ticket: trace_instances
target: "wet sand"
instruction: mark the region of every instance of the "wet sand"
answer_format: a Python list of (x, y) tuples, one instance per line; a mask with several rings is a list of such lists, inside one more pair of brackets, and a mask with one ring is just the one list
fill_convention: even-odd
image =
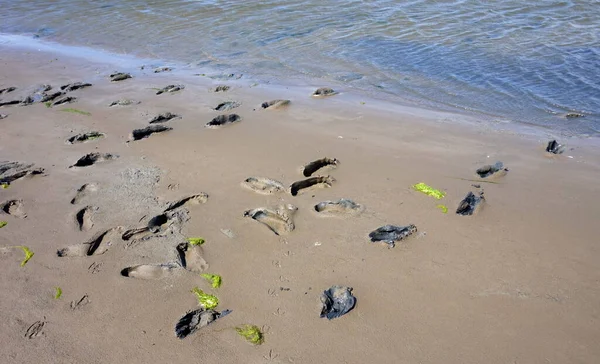
[[(2, 272), (0, 310), (0, 361), (26, 363), (149, 363), (160, 362), (279, 363), (333, 362), (338, 363), (595, 363), (600, 359), (598, 309), (600, 294), (596, 224), (600, 211), (600, 149), (596, 140), (559, 140), (568, 146), (563, 155), (548, 155), (544, 150), (549, 138), (499, 130), (492, 126), (455, 123), (463, 116), (397, 108), (386, 110), (345, 93), (323, 98), (310, 97), (319, 84), (300, 93), (279, 88), (170, 73), (154, 74), (152, 69), (132, 70), (50, 54), (2, 48), (0, 87), (16, 86), (20, 89), (0, 97), (3, 102), (37, 84), (61, 85), (82, 80), (94, 85), (71, 93), (78, 101), (50, 108), (40, 104), (0, 107), (0, 160), (36, 163), (47, 175), (23, 178), (0, 190), (0, 202), (22, 200), (26, 219), (0, 213), (7, 225), (0, 229), (0, 247), (27, 245), (36, 254), (21, 268), (22, 251), (4, 248), (0, 254)], [(89, 241), (110, 228), (126, 230), (144, 226), (174, 201), (203, 192), (209, 194), (206, 203), (185, 206), (185, 221), (161, 235), (139, 241), (112, 238), (103, 255), (57, 257), (57, 250)], [(196, 272), (181, 269), (161, 279), (149, 280), (121, 276), (121, 269), (140, 264), (158, 264), (177, 261), (176, 246), (188, 237), (204, 237), (203, 252), (209, 273), (222, 275), (224, 284), (216, 290)], [(288, 186), (304, 178), (301, 166), (323, 157), (339, 159), (339, 166), (323, 173), (335, 179), (331, 187), (300, 193), (257, 194), (239, 185), (249, 177), (269, 177)], [(181, 341), (175, 336), (175, 322), (199, 305), (191, 289), (196, 286), (219, 297), (218, 309), (234, 311)], [(293, 231), (279, 236), (243, 214), (248, 210), (282, 204), (296, 205)], [(357, 301), (355, 309), (332, 321), (320, 318), (320, 294), (333, 285), (351, 286)], [(419, 231), (390, 249), (386, 244), (369, 242), (368, 233), (385, 224), (416, 225)], [(365, 207), (356, 217), (321, 217), (313, 208), (318, 202), (349, 198)], [(485, 206), (472, 217), (453, 213), (475, 183), (485, 190)], [(161, 124), (173, 129), (134, 141), (129, 139), (132, 130), (146, 128), (153, 117), (166, 111), (182, 116)], [(510, 172), (491, 183), (477, 182), (476, 168), (502, 160)], [(263, 328), (266, 342), (256, 347), (244, 341), (232, 328), (249, 323)], [(115, 154), (118, 158), (86, 167), (68, 168), (84, 155), (93, 152)], [(242, 117), (240, 121), (217, 129), (204, 127), (214, 116), (233, 113)], [(447, 193), (440, 201), (410, 188), (421, 181)], [(70, 145), (64, 142), (72, 136), (90, 131), (105, 133), (105, 138)], [(93, 209), (93, 226), (79, 227), (76, 214), (88, 205)], [(291, 104), (276, 110), (261, 110), (262, 102), (290, 98)], [(72, 204), (78, 188), (89, 182), (99, 187)], [(108, 76), (116, 71), (131, 72), (134, 78), (111, 83)], [(171, 84), (185, 84), (182, 91), (157, 95), (155, 90)], [(242, 105), (226, 112), (212, 110), (223, 101), (237, 101)], [(136, 99), (140, 104), (110, 107), (111, 102), (123, 98)], [(221, 83), (232, 87), (227, 92), (211, 92)], [(72, 107), (91, 115), (60, 111)], [(447, 215), (435, 206), (439, 203), (449, 207)], [(62, 297), (54, 299), (56, 286), (62, 288)], [(233, 239), (220, 230), (232, 230)]]

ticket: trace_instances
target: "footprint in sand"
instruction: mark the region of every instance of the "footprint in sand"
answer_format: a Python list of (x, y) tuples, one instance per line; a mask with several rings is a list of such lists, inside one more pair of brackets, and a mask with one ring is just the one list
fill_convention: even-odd
[(276, 193), (285, 191), (285, 187), (282, 183), (272, 179), (261, 177), (250, 177), (241, 182), (241, 186), (254, 192), (261, 194), (268, 195)]
[(95, 131), (91, 131), (93, 132), (82, 133), (75, 135), (66, 140), (66, 144), (73, 144), (89, 142), (90, 141), (97, 140), (104, 137), (106, 135), (105, 134)]
[(44, 320), (37, 321), (33, 323), (33, 324), (29, 326), (24, 335), (24, 337), (28, 339), (32, 339), (36, 337), (44, 334), (43, 329), (46, 323), (45, 319), (46, 319), (44, 316)]
[(128, 73), (123, 73), (120, 72), (112, 74), (109, 76), (111, 82), (116, 82), (121, 81), (132, 78), (132, 76)]
[(173, 128), (158, 124), (154, 124), (145, 128), (133, 130), (129, 137), (129, 140), (136, 141), (142, 139), (147, 138), (153, 134), (160, 133), (168, 131), (173, 130)]
[(272, 100), (264, 102), (261, 104), (261, 108), (267, 110), (271, 110), (283, 108), (289, 105), (291, 102), (290, 100), (278, 99), (274, 100)]
[(141, 101), (139, 101), (131, 99), (120, 99), (115, 101), (114, 101), (109, 104), (109, 107), (119, 106), (123, 106), (136, 105), (141, 103)]
[(189, 271), (194, 272), (201, 272), (207, 270), (209, 266), (204, 258), (204, 254), (203, 249), (201, 245), (193, 245), (188, 242), (180, 243), (176, 248), (179, 256), (180, 262), (182, 267)]
[(203, 248), (199, 245), (194, 245), (187, 242), (179, 244), (176, 248), (179, 259), (179, 263), (147, 264), (137, 265), (125, 268), (121, 270), (121, 275), (126, 277), (151, 280), (164, 278), (178, 273), (185, 269), (192, 272), (202, 272), (208, 269), (209, 266), (204, 258)]
[(149, 122), (149, 124), (164, 123), (174, 119), (181, 119), (181, 116), (170, 112), (166, 112), (164, 113), (158, 114), (158, 115), (152, 118)]
[(293, 220), (294, 215), (298, 209), (295, 205), (287, 204), (285, 205), (281, 205), (274, 209), (265, 208), (263, 207), (245, 211), (243, 216), (249, 217), (256, 221), (260, 222), (266, 226), (277, 235), (283, 235), (293, 231), (295, 227)]
[(113, 154), (107, 153), (103, 153), (93, 152), (95, 153), (90, 153), (80, 158), (76, 163), (68, 168), (80, 167), (84, 167), (91, 166), (98, 163), (115, 160), (120, 156)]
[(57, 99), (50, 104), (52, 106), (56, 106), (65, 104), (70, 103), (76, 102), (77, 100), (77, 98), (72, 96), (65, 96), (58, 99)]
[(71, 301), (70, 306), (71, 309), (74, 310), (80, 309), (85, 306), (91, 303), (91, 302), (88, 295), (86, 294), (83, 296), (78, 300)]
[(150, 280), (163, 278), (171, 275), (182, 269), (181, 265), (175, 264), (159, 264), (157, 265), (138, 265), (125, 268), (121, 270), (121, 275), (125, 277), (135, 278), (142, 279), (146, 279)]
[(207, 202), (209, 196), (205, 193), (201, 192), (201, 193), (187, 197), (169, 204), (169, 205), (164, 212), (172, 211), (180, 207), (195, 205), (203, 204)]
[(481, 178), (493, 179), (507, 175), (508, 169), (504, 167), (502, 162), (498, 161), (493, 165), (486, 165), (476, 170), (476, 174)]
[(60, 90), (65, 92), (69, 92), (92, 86), (92, 83), (76, 82), (60, 86)]
[(93, 216), (98, 209), (98, 207), (92, 206), (87, 206), (76, 213), (76, 220), (78, 227), (80, 231), (87, 231), (91, 229), (94, 225)]
[(189, 220), (189, 212), (185, 209), (178, 209), (176, 210), (171, 210), (156, 216), (149, 220), (146, 226), (140, 228), (136, 228), (125, 231), (122, 236), (122, 239), (126, 241), (132, 240), (132, 242), (146, 240), (158, 236), (165, 233), (172, 228), (180, 228), (183, 223), (184, 222)]
[(295, 182), (290, 187), (290, 192), (292, 196), (297, 196), (299, 193), (321, 188), (330, 188), (335, 180), (332, 176), (319, 176), (317, 177), (311, 177), (307, 179)]
[(214, 110), (219, 111), (227, 111), (238, 107), (242, 104), (236, 101), (226, 101), (228, 102), (223, 102), (217, 105), (214, 109)]
[(33, 168), (34, 164), (29, 164), (17, 162), (0, 161), (0, 183), (5, 184), (9, 184), (19, 179), (24, 178), (28, 176), (41, 175), (46, 171), (42, 168)]
[(321, 87), (323, 88), (319, 88), (313, 92), (312, 96), (315, 97), (319, 97), (332, 96), (337, 94), (339, 92), (337, 92), (330, 88), (326, 87)]
[(121, 227), (116, 227), (107, 230), (97, 235), (89, 241), (85, 243), (72, 245), (58, 250), (57, 253), (58, 257), (80, 257), (96, 255), (100, 255), (106, 253), (114, 243), (121, 241), (121, 235), (123, 228)]
[(317, 171), (321, 170), (321, 172), (337, 168), (339, 161), (333, 157), (333, 159), (327, 158), (323, 158), (318, 160), (311, 162), (304, 166), (302, 172), (305, 177), (309, 177), (313, 175)]
[(11, 200), (0, 204), (0, 210), (9, 215), (19, 218), (26, 218), (27, 214), (25, 213), (24, 206), (22, 200)]
[(205, 125), (205, 127), (213, 129), (215, 129), (226, 126), (231, 124), (240, 122), (242, 119), (239, 115), (235, 114), (228, 114), (224, 115), (220, 115), (214, 118), (209, 122)]
[(359, 215), (364, 209), (363, 206), (351, 200), (347, 199), (340, 199), (336, 201), (325, 201), (318, 204), (314, 206), (315, 211), (319, 213), (319, 215), (324, 216), (333, 216), (338, 217), (355, 216)]
[(88, 183), (83, 185), (78, 189), (76, 194), (74, 198), (71, 200), (71, 204), (76, 204), (78, 203), (84, 198), (90, 194), (98, 191), (98, 185), (95, 183)]
[(183, 85), (170, 85), (166, 86), (156, 92), (156, 95), (159, 95), (165, 93), (172, 93), (183, 90), (186, 87)]
[(219, 85), (212, 91), (217, 92), (225, 92), (229, 90), (230, 88), (230, 86), (224, 85)]
[(201, 328), (206, 326), (218, 319), (232, 312), (229, 310), (225, 310), (220, 312), (209, 309), (199, 308), (199, 309), (186, 313), (177, 323), (175, 327), (175, 332), (178, 338), (182, 339), (194, 333)]

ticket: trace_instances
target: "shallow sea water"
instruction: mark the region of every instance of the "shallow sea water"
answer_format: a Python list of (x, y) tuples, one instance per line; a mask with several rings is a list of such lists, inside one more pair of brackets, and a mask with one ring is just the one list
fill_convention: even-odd
[[(0, 0), (0, 31), (4, 36), (18, 34), (63, 44), (84, 46), (116, 53), (160, 60), (214, 71), (244, 74), (245, 78), (277, 84), (335, 85), (343, 90), (393, 102), (435, 109), (466, 112), (488, 121), (513, 122), (539, 126), (565, 134), (597, 136), (600, 132), (600, 3), (596, 1), (566, 1), (544, 0), (533, 2), (512, 1), (372, 0), (325, 1), (303, 0), (299, 1), (265, 0), (230, 1), (154, 0), (102, 1), (62, 0), (14, 1)], [(566, 113), (581, 113), (585, 117), (565, 118)]]

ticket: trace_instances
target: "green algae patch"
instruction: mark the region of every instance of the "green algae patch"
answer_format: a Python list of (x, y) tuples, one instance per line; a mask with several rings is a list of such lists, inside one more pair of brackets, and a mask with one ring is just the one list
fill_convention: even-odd
[(194, 246), (201, 245), (205, 243), (205, 241), (203, 238), (197, 237), (195, 238), (189, 238), (185, 239), (190, 243), (190, 245)]
[(61, 109), (60, 111), (72, 113), (88, 116), (91, 116), (91, 113), (81, 110), (73, 108), (67, 108), (65, 109)]
[(448, 211), (448, 210), (447, 206), (439, 204), (440, 205), (435, 206), (438, 208), (444, 213), (447, 213)]
[(28, 247), (24, 246), (16, 246), (16, 248), (21, 248), (23, 251), (25, 255), (25, 256), (21, 263), (20, 264), (21, 267), (25, 266), (30, 259), (34, 256), (34, 254)]
[(235, 328), (236, 332), (241, 336), (247, 341), (255, 345), (261, 345), (264, 341), (264, 337), (262, 331), (258, 327), (254, 325), (250, 325), (246, 324), (247, 325), (240, 326)]
[(206, 309), (211, 309), (216, 308), (219, 302), (218, 298), (215, 296), (204, 292), (196, 286), (195, 288), (190, 291), (195, 294), (197, 297), (199, 304)]
[(221, 286), (222, 282), (222, 277), (218, 275), (204, 273), (199, 275), (202, 275), (200, 276), (208, 280), (211, 284), (212, 288), (218, 288)]
[(62, 289), (59, 287), (53, 287), (55, 288), (55, 292), (54, 299), (59, 299), (62, 295)]
[(414, 189), (421, 192), (433, 197), (437, 199), (441, 199), (445, 196), (445, 192), (435, 189), (428, 185), (424, 183), (418, 183), (413, 186)]
[(0, 183), (0, 188), (4, 189), (8, 189), (9, 188), (9, 184), (7, 183)]
[(6, 227), (5, 226), (9, 223), (5, 221), (4, 221), (0, 221), (0, 228)]

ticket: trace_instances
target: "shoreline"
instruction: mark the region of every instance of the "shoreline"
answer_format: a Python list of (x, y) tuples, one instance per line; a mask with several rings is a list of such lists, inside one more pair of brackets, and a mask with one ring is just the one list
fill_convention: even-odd
[[(596, 139), (567, 138), (567, 152), (557, 156), (545, 154), (546, 137), (497, 130), (485, 125), (466, 126), (453, 122), (464, 117), (454, 114), (432, 114), (410, 109), (362, 108), (348, 92), (318, 100), (309, 96), (316, 87), (286, 88), (250, 87), (242, 81), (218, 81), (166, 73), (135, 72), (132, 79), (111, 83), (108, 74), (127, 69), (65, 57), (17, 51), (1, 55), (0, 84), (19, 87), (18, 93), (42, 82), (56, 86), (82, 80), (94, 85), (74, 92), (76, 103), (48, 108), (41, 104), (0, 108), (8, 117), (0, 121), (0, 160), (36, 163), (47, 175), (21, 179), (0, 190), (0, 202), (22, 199), (27, 218), (0, 214), (9, 224), (0, 230), (0, 246), (28, 245), (36, 254), (24, 267), (19, 267), (20, 252), (2, 252), (3, 277), (0, 289), (10, 293), (0, 304), (2, 359), (7, 362), (185, 362), (200, 357), (213, 362), (314, 362), (381, 363), (554, 362), (594, 362), (600, 355), (597, 343), (600, 333), (596, 312), (600, 294), (595, 222), (600, 210), (596, 182), (600, 174), (600, 150)], [(185, 219), (163, 236), (123, 241), (115, 239), (103, 255), (57, 257), (57, 250), (87, 242), (110, 228), (136, 229), (174, 201), (203, 192), (209, 195), (207, 203), (186, 207)], [(204, 237), (203, 254), (211, 272), (223, 276), (223, 287), (213, 290), (197, 273), (183, 270), (159, 279), (139, 279), (121, 276), (122, 269), (140, 264), (161, 264), (177, 261), (176, 245), (187, 237)], [(287, 186), (302, 178), (300, 167), (322, 157), (338, 158), (340, 166), (328, 172), (336, 181), (329, 187), (292, 196), (288, 193), (262, 195), (243, 189), (239, 183), (252, 176), (273, 178)], [(174, 325), (185, 313), (199, 306), (190, 290), (196, 286), (219, 297), (219, 310), (232, 309), (232, 313), (181, 341), (175, 336)], [(246, 210), (292, 203), (297, 209), (292, 233), (279, 236), (243, 214)], [(354, 310), (335, 320), (320, 319), (319, 293), (335, 284), (351, 286), (358, 301)], [(416, 225), (419, 232), (391, 248), (369, 242), (368, 233), (385, 224)], [(314, 211), (315, 204), (347, 197), (366, 207), (359, 216), (323, 218)], [(152, 116), (169, 111), (182, 117), (162, 124), (174, 129), (136, 141), (127, 140), (132, 130), (147, 127)], [(468, 191), (478, 191), (472, 184), (481, 184), (485, 191), (485, 208), (471, 217), (453, 213)], [(204, 125), (220, 113), (213, 108), (223, 101), (237, 101), (241, 105), (227, 112), (241, 115), (242, 122), (213, 130)], [(265, 343), (255, 347), (243, 341), (232, 328), (242, 324), (257, 324), (265, 333)], [(501, 160), (510, 172), (491, 183), (476, 180), (475, 169)], [(115, 154), (119, 158), (83, 168), (68, 168), (90, 152)], [(77, 227), (75, 214), (86, 206), (96, 207), (91, 229)], [(106, 137), (81, 144), (64, 144), (73, 134), (101, 131)], [(447, 193), (440, 201), (410, 188), (421, 181)], [(291, 98), (288, 108), (260, 111), (262, 101)], [(99, 189), (72, 205), (77, 190), (86, 183), (96, 183)], [(184, 91), (156, 96), (156, 88), (185, 82)], [(108, 104), (124, 97), (141, 103), (111, 108)], [(27, 339), (27, 329), (37, 322), (44, 322), (43, 329)], [(210, 92), (219, 83), (233, 86), (225, 93)], [(61, 299), (52, 298), (56, 285), (64, 291)], [(91, 115), (62, 112), (67, 108), (83, 110)], [(449, 207), (447, 215), (435, 206), (441, 203)], [(221, 230), (233, 231), (233, 239)]]
[[(210, 67), (193, 65), (174, 61), (140, 57), (81, 46), (60, 44), (52, 41), (40, 40), (23, 35), (0, 34), (4, 42), (0, 42), (0, 46), (16, 51), (20, 49), (41, 52), (53, 55), (85, 60), (94, 64), (111, 64), (123, 71), (135, 74), (151, 75), (154, 68), (167, 66), (174, 69), (168, 73), (193, 82), (196, 77), (200, 80), (199, 84), (207, 84), (200, 79), (211, 79), (215, 82), (225, 82), (236, 83), (244, 87), (262, 89), (266, 89), (264, 93), (284, 91), (296, 98), (307, 96), (316, 88), (324, 86), (319, 79), (296, 79), (287, 83), (273, 84), (269, 81), (262, 83), (241, 74), (220, 71)], [(487, 128), (494, 128), (498, 131), (537, 137), (574, 139), (598, 139), (600, 134), (575, 133), (565, 130), (553, 129), (546, 126), (511, 120), (501, 115), (489, 114), (482, 111), (468, 111), (455, 106), (445, 105), (448, 109), (427, 105), (421, 105), (417, 102), (404, 99), (399, 95), (394, 95), (392, 100), (383, 94), (374, 96), (371, 92), (344, 87), (344, 84), (330, 79), (326, 86), (332, 86), (341, 93), (349, 107), (369, 108), (372, 113), (381, 110), (385, 112), (406, 114), (432, 120), (447, 120), (463, 125)], [(227, 73), (235, 76), (230, 78), (226, 77)]]

